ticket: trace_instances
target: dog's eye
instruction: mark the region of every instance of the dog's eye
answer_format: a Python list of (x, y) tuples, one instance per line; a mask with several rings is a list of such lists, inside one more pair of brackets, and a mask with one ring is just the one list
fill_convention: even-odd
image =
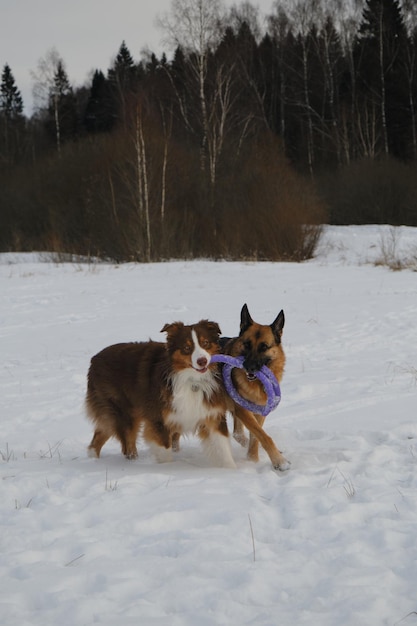
[(266, 352), (269, 348), (269, 346), (264, 342), (263, 342), (259, 344), (258, 349), (259, 352)]
[(192, 346), (187, 344), (183, 346), (182, 351), (185, 354), (190, 354), (192, 350)]
[(250, 351), (252, 347), (251, 341), (249, 340), (243, 342), (243, 346), (246, 351)]
[(202, 348), (207, 349), (211, 347), (211, 343), (206, 339), (205, 339), (203, 340), (202, 340), (200, 345), (201, 345)]

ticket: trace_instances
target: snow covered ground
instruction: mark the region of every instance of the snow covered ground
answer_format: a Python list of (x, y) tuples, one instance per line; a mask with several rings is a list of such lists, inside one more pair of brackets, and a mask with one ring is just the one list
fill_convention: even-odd
[[(78, 626), (97, 624), (108, 626), (386, 626), (417, 624), (417, 274), (410, 270), (395, 272), (369, 262), (381, 257), (381, 242), (392, 240), (392, 228), (368, 227), (327, 228), (316, 259), (304, 264), (180, 262), (147, 265), (57, 264), (39, 261), (35, 256), (0, 255), (0, 491), (0, 624), (6, 626)], [(257, 465), (246, 460), (244, 449), (232, 441), (237, 470), (214, 469), (204, 457), (196, 438), (185, 439), (172, 464), (158, 464), (142, 443), (138, 461), (125, 461), (116, 442), (106, 444), (101, 460), (88, 459), (85, 451), (93, 432), (82, 411), (89, 357), (110, 343), (159, 337), (163, 323), (179, 320), (189, 323), (208, 317), (219, 322), (224, 334), (237, 334), (241, 306), (246, 302), (256, 322), (270, 323), (282, 307), (287, 317), (283, 337), (288, 360), (279, 408), (267, 418), (265, 428), (293, 464), (287, 473), (274, 472), (264, 451)], [(417, 229), (395, 230), (395, 253), (412, 256), (417, 250)]]

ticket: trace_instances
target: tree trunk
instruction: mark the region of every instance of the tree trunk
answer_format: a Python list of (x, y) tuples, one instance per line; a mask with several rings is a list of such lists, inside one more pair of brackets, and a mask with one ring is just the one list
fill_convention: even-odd
[(308, 166), (311, 177), (314, 176), (313, 166), (314, 162), (314, 147), (313, 124), (309, 93), (308, 70), (308, 53), (305, 39), (303, 36), (302, 41), (302, 53), (303, 75), (303, 82), (304, 102), (305, 112), (307, 116), (307, 150)]
[(61, 132), (60, 128), (59, 105), (59, 96), (57, 92), (56, 92), (54, 96), (54, 119), (55, 123), (56, 141), (58, 155), (61, 156)]
[(384, 62), (383, 21), (383, 7), (381, 3), (379, 19), (380, 20), (379, 27), (379, 69), (381, 89), (381, 111), (382, 129), (384, 149), (385, 154), (388, 155), (389, 151), (388, 140), (386, 113), (386, 90), (385, 83)]
[(144, 140), (141, 112), (138, 105), (136, 115), (136, 139), (135, 143), (137, 162), (137, 173), (138, 195), (139, 215), (141, 225), (144, 221), (145, 239), (145, 261), (150, 263), (152, 250), (151, 239), (151, 232), (149, 198), (149, 191), (147, 167), (147, 160), (145, 138)]

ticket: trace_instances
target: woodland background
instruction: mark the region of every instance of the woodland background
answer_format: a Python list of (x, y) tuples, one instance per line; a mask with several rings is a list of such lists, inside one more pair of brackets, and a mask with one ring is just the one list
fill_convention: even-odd
[(303, 260), (312, 256), (324, 223), (341, 224), (381, 223), (417, 225), (417, 7), (413, 0), (370, 0), (347, 3), (336, 0), (276, 1), (263, 27), (252, 3), (246, 1), (226, 11), (220, 0), (172, 0), (171, 11), (160, 19), (172, 57), (147, 53), (136, 62), (123, 41), (110, 68), (93, 72), (91, 82), (78, 89), (69, 84), (64, 61), (56, 50), (49, 50), (33, 74), (37, 108), (30, 118), (23, 116), (23, 103), (11, 66), (3, 65), (0, 82), (0, 251), (46, 250), (65, 255), (84, 255), (120, 261), (153, 261), (171, 258), (201, 258)]

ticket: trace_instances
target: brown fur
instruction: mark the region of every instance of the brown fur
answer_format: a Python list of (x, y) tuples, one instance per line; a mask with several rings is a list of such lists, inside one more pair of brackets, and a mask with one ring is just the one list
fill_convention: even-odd
[[(285, 355), (281, 342), (282, 333), (285, 321), (284, 314), (282, 310), (271, 325), (262, 325), (254, 322), (250, 315), (246, 303), (242, 309), (241, 314), (240, 335), (226, 341), (223, 348), (223, 352), (232, 356), (244, 356), (245, 360), (243, 364), (245, 369), (234, 369), (232, 375), (234, 386), (242, 397), (257, 404), (264, 405), (268, 399), (261, 382), (252, 374), (264, 365), (268, 366), (280, 383), (283, 377), (285, 362)], [(233, 402), (234, 428), (234, 436), (243, 446), (248, 442), (244, 434), (243, 424), (250, 432), (248, 452), (248, 458), (256, 462), (259, 458), (259, 441), (268, 454), (274, 467), (278, 469), (288, 469), (289, 463), (275, 445), (273, 441), (262, 428), (265, 419), (262, 415), (254, 414)]]
[[(123, 454), (129, 459), (137, 458), (136, 440), (142, 427), (145, 440), (154, 446), (158, 454), (164, 450), (178, 449), (179, 436), (188, 430), (197, 431), (208, 452), (223, 466), (233, 468), (234, 464), (223, 439), (229, 437), (224, 417), (227, 407), (227, 399), (219, 379), (217, 364), (209, 364), (210, 356), (218, 351), (219, 327), (216, 323), (203, 320), (194, 325), (186, 326), (180, 322), (165, 325), (161, 332), (167, 332), (167, 343), (156, 342), (126, 343), (109, 346), (93, 357), (89, 368), (86, 401), (87, 414), (95, 426), (95, 432), (89, 447), (89, 453), (98, 458), (103, 446), (110, 437), (115, 437), (120, 441)], [(202, 352), (194, 350), (192, 331), (196, 334)], [(196, 370), (191, 360), (200, 356)], [(186, 410), (190, 404), (195, 409), (195, 413)]]

